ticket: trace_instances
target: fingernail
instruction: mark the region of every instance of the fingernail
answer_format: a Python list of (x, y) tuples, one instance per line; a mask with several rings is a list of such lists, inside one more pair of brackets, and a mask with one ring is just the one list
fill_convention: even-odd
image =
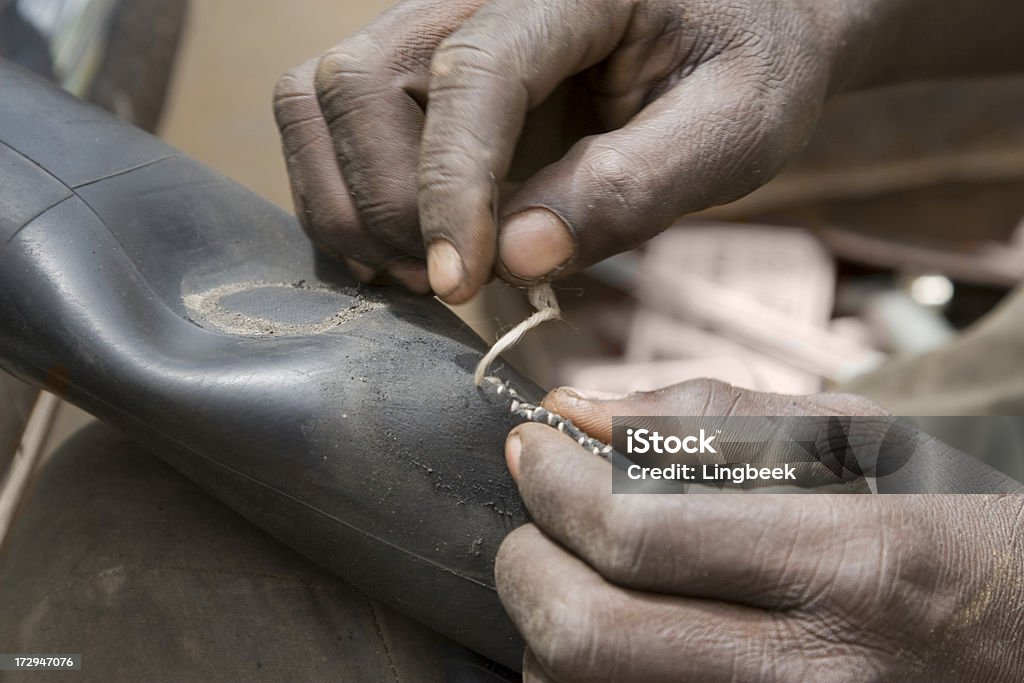
[(557, 390), (577, 399), (587, 401), (607, 401), (625, 398), (627, 395), (618, 393), (589, 389), (580, 389), (573, 387), (561, 387)]
[(421, 263), (417, 264), (396, 263), (391, 265), (388, 269), (388, 273), (398, 282), (415, 294), (426, 294), (430, 292), (430, 286), (426, 269)]
[(499, 237), (499, 257), (503, 265), (511, 274), (524, 280), (534, 280), (547, 275), (568, 262), (573, 256), (575, 247), (570, 230), (562, 219), (548, 209), (531, 209), (511, 216), (503, 225)]
[(373, 280), (376, 275), (376, 271), (368, 266), (348, 257), (341, 257), (344, 263), (354, 277), (365, 284), (369, 284)]
[(506, 461), (510, 472), (514, 480), (518, 480), (521, 451), (521, 441), (520, 436), (514, 432), (508, 436), (505, 446), (505, 451)]
[(453, 293), (461, 286), (464, 279), (464, 267), (461, 257), (453, 245), (445, 240), (436, 240), (430, 244), (427, 255), (428, 275), (430, 286), (437, 295), (442, 298)]

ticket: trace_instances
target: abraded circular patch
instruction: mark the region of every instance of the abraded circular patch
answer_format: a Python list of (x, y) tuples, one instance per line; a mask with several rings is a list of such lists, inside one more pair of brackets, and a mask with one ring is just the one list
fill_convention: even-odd
[(293, 283), (258, 281), (248, 281), (220, 285), (209, 290), (184, 296), (184, 303), (193, 321), (201, 326), (236, 335), (254, 337), (279, 336), (305, 336), (325, 332), (367, 312), (385, 306), (384, 302), (354, 288), (332, 288), (320, 285), (307, 285), (303, 282)]

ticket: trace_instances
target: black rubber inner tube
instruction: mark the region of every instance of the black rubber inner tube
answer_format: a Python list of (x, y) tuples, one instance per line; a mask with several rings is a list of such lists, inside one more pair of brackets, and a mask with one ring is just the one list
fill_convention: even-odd
[[(285, 543), (367, 592), (457, 641), (508, 666), (519, 668), (523, 644), (499, 603), (493, 584), (493, 560), (500, 541), (527, 518), (502, 456), (503, 440), (514, 418), (478, 394), (470, 375), (485, 345), (442, 304), (396, 291), (362, 289), (336, 264), (318, 256), (292, 216), (171, 147), (15, 67), (0, 65), (0, 365), (14, 375), (54, 391), (136, 438), (207, 491)], [(541, 390), (509, 368), (497, 370), (528, 400), (539, 399)]]

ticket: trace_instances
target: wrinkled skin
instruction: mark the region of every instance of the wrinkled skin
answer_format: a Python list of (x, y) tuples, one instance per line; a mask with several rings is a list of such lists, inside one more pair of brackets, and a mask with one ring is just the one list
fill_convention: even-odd
[[(995, 0), (739, 0), (405, 0), (359, 33), (280, 78), (274, 101), (298, 216), (319, 247), (339, 256), (363, 282), (393, 280), (456, 304), (467, 300), (495, 273), (517, 286), (565, 275), (648, 240), (681, 215), (739, 197), (770, 179), (805, 143), (827, 98), (843, 91), (915, 78), (990, 73), (1024, 68), (1024, 4)], [(497, 577), (503, 601), (530, 644), (525, 661), (527, 680), (855, 681), (1023, 680), (1021, 496), (756, 496), (742, 502), (726, 497), (610, 496), (607, 466), (545, 426), (523, 425), (510, 438), (509, 461), (535, 522), (509, 535), (498, 558)], [(879, 414), (879, 408), (854, 397), (781, 398), (740, 392), (705, 382), (616, 402), (592, 403), (555, 391), (547, 405), (606, 440), (612, 415)], [(497, 221), (493, 215), (496, 185), (502, 192)]]
[[(354, 275), (366, 282), (389, 279), (456, 304), (467, 300), (495, 273), (517, 285), (560, 277), (645, 241), (684, 214), (738, 198), (771, 179), (805, 144), (828, 96), (852, 89), (916, 78), (998, 72), (1024, 67), (1024, 5), (997, 0), (947, 0), (937, 12), (933, 0), (739, 0), (404, 0), (347, 40), (282, 77), (274, 97), (297, 213), (320, 247), (345, 259)], [(504, 197), (496, 220), (493, 212), (498, 185), (508, 179), (522, 184)]]
[[(546, 425), (525, 424), (511, 432), (507, 446), (509, 464), (534, 522), (511, 533), (498, 552), (496, 575), (500, 597), (530, 646), (524, 661), (526, 681), (960, 681), (1020, 680), (1024, 673), (1024, 563), (1024, 498), (1017, 496), (854, 496), (829, 495), (700, 496), (611, 495), (610, 466)], [(856, 396), (828, 395), (794, 398), (738, 390), (718, 382), (700, 381), (617, 400), (590, 401), (567, 389), (550, 393), (544, 403), (608, 441), (613, 415), (882, 414), (880, 408)]]
[[(774, 2), (697, 0), (407, 0), (394, 6), (367, 28), (283, 77), (273, 95), (297, 211), (314, 242), (345, 260), (361, 281), (392, 280), (456, 304), (467, 300), (496, 272), (515, 286), (553, 279), (645, 242), (681, 215), (739, 198), (768, 180), (802, 149), (829, 94), (910, 79), (997, 73), (1024, 68), (1024, 5), (998, 0), (948, 0), (938, 12), (931, 0), (778, 0)], [(522, 183), (503, 199), (497, 218), (494, 213), (499, 184), (508, 179)]]
[[(623, 0), (567, 1), (409, 1), (394, 7), (361, 32), (280, 79), (275, 100), (296, 206), (308, 231), (321, 246), (345, 258), (355, 274), (368, 282), (384, 272), (418, 292), (432, 290), (451, 304), (467, 300), (489, 278), (494, 267), (515, 284), (567, 273), (644, 242), (684, 213), (738, 198), (768, 180), (807, 141), (830, 84), (832, 32), (820, 6), (808, 2), (724, 3), (707, 0), (627, 2)], [(525, 181), (502, 205), (500, 241), (491, 213), (495, 182), (509, 178)], [(429, 284), (424, 266), (425, 247), (432, 247)]]

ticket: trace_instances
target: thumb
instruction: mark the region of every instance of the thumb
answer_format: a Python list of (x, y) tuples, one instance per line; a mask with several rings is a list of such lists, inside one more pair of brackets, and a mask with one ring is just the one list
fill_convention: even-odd
[[(739, 198), (768, 181), (803, 144), (818, 109), (817, 103), (787, 103), (782, 96), (759, 94), (749, 79), (727, 65), (708, 63), (659, 98), (649, 104), (623, 128), (582, 139), (561, 159), (529, 178), (503, 208), (500, 230), (497, 274), (512, 284), (523, 285), (566, 275), (647, 241), (685, 214)], [(787, 109), (804, 107), (804, 115)]]
[(607, 443), (612, 440), (612, 417), (641, 416), (787, 416), (810, 415), (879, 416), (888, 414), (884, 409), (865, 398), (850, 394), (819, 394), (808, 396), (797, 396), (759, 392), (736, 387), (714, 379), (695, 379), (653, 391), (636, 393), (614, 398), (591, 396), (580, 390), (564, 387), (549, 392), (542, 402), (543, 407), (571, 420), (575, 425), (591, 436)]
[(695, 415), (717, 414), (740, 401), (741, 397), (755, 392), (747, 392), (720, 381), (708, 379), (688, 381), (650, 392), (639, 392), (619, 397), (612, 397), (568, 387), (557, 388), (548, 393), (542, 403), (543, 407), (571, 420), (578, 427), (593, 437), (607, 443), (612, 440), (612, 418), (628, 416)]

